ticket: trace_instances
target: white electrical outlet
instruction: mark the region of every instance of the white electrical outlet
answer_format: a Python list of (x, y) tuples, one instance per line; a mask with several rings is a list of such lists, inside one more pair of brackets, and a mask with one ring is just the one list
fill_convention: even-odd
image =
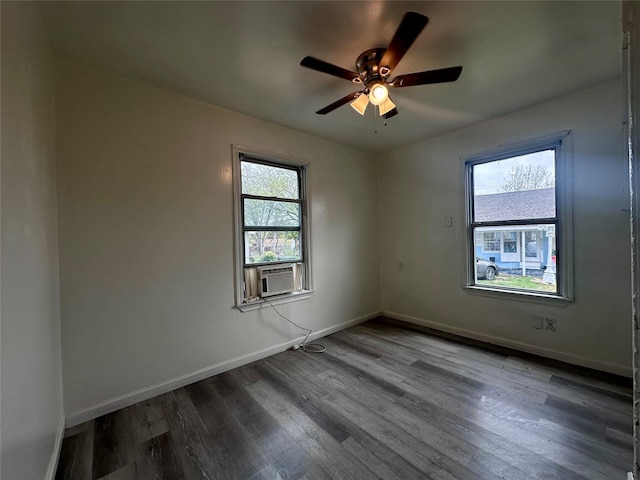
[(401, 271), (405, 270), (405, 265), (403, 261), (399, 261), (398, 264), (398, 270), (402, 270)]
[(452, 227), (453, 223), (453, 220), (451, 216), (446, 216), (445, 219), (445, 227)]
[(545, 317), (544, 319), (545, 325), (545, 329), (549, 331), (556, 331), (557, 329), (557, 320), (553, 318)]

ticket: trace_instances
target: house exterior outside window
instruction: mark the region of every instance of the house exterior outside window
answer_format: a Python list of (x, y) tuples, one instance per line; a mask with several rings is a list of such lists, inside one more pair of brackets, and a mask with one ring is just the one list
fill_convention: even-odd
[[(465, 160), (468, 252), (469, 265), (466, 283), (467, 287), (488, 291), (568, 300), (572, 299), (572, 261), (570, 213), (571, 207), (568, 132), (559, 135), (475, 156)], [(491, 266), (498, 274), (484, 276), (487, 265)]]
[(495, 253), (500, 252), (501, 246), (501, 234), (498, 232), (482, 232), (482, 244), (481, 253)]

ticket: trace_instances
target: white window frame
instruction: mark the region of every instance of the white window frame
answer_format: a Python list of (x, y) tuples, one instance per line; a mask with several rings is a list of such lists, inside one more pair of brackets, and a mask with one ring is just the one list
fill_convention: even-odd
[[(232, 167), (234, 222), (234, 262), (235, 304), (236, 308), (244, 312), (259, 309), (269, 305), (270, 303), (275, 305), (309, 298), (313, 292), (312, 283), (311, 254), (311, 237), (308, 180), (307, 182), (309, 164), (296, 159), (280, 155), (263, 152), (233, 144), (232, 149)], [(302, 238), (301, 245), (302, 261), (271, 262), (267, 265), (290, 264), (294, 263), (302, 265), (302, 290), (269, 298), (269, 303), (259, 299), (248, 302), (244, 298), (245, 287), (244, 271), (245, 267), (244, 232), (244, 224), (242, 204), (242, 182), (241, 163), (243, 159), (250, 161), (262, 162), (266, 164), (288, 168), (293, 168), (299, 171), (300, 189), (301, 234)]]
[[(573, 245), (573, 214), (571, 138), (570, 131), (564, 131), (543, 137), (498, 148), (470, 156), (461, 158), (465, 182), (465, 209), (466, 227), (465, 231), (466, 259), (465, 276), (463, 286), (468, 292), (504, 298), (555, 304), (560, 303), (568, 304), (574, 300)], [(558, 263), (556, 267), (557, 293), (538, 292), (527, 290), (509, 289), (477, 284), (475, 277), (475, 265), (474, 226), (478, 226), (473, 221), (473, 166), (550, 149), (555, 149), (556, 207), (556, 247), (558, 254)]]
[[(503, 241), (501, 232), (480, 232), (482, 236), (482, 252), (485, 253), (500, 253), (502, 247)], [(486, 241), (484, 235), (488, 234), (486, 233), (493, 233), (495, 236), (493, 242), (497, 242), (500, 248), (491, 250), (485, 248), (486, 244)]]

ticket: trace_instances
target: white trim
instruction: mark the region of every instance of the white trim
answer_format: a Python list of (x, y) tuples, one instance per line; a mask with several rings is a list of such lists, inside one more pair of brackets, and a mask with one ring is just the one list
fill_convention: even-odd
[(53, 450), (49, 465), (45, 476), (45, 480), (54, 480), (56, 473), (60, 456), (63, 439), (66, 426), (65, 418), (61, 416), (59, 423), (57, 431)]
[[(551, 225), (544, 223), (534, 223), (526, 225), (522, 225), (482, 226), (475, 227), (475, 231), (482, 233), (496, 232), (500, 231), (503, 232), (542, 231), (541, 227), (547, 225)], [(496, 253), (500, 253), (497, 250)]]
[(574, 269), (574, 256), (573, 247), (574, 243), (573, 228), (573, 149), (572, 142), (573, 136), (567, 131), (562, 138), (560, 147), (559, 156), (556, 166), (556, 176), (560, 181), (556, 186), (556, 213), (558, 221), (556, 236), (556, 248), (561, 261), (556, 267), (556, 276), (560, 288), (558, 294), (566, 298), (573, 298), (575, 282)]
[[(291, 293), (269, 298), (269, 302), (274, 305), (278, 305), (303, 300), (310, 298), (314, 292), (313, 290), (304, 290), (299, 292), (291, 292)], [(269, 304), (260, 298), (259, 298), (252, 302), (239, 305), (236, 308), (244, 313), (245, 312), (261, 309), (270, 306)]]
[[(304, 335), (292, 340), (235, 358), (188, 373), (184, 375), (113, 398), (69, 415), (66, 420), (68, 427), (72, 427), (98, 417), (135, 404), (154, 397), (230, 370), (285, 351), (304, 340)], [(308, 340), (314, 340), (328, 335), (380, 316), (382, 312), (376, 311), (313, 333)]]
[(549, 145), (559, 140), (564, 141), (565, 137), (570, 136), (571, 130), (566, 130), (549, 134), (529, 140), (524, 140), (514, 143), (506, 145), (501, 145), (497, 147), (477, 153), (461, 157), (463, 164), (468, 162), (479, 163), (485, 163), (520, 155), (525, 151), (531, 151), (544, 148)]
[(473, 285), (471, 286), (463, 285), (462, 288), (467, 293), (503, 299), (508, 300), (547, 304), (558, 306), (567, 306), (575, 300), (573, 299), (551, 294), (546, 294), (542, 291), (537, 292), (532, 290), (526, 290), (498, 288), (482, 285)]
[(383, 316), (449, 333), (495, 345), (506, 347), (541, 356), (581, 366), (611, 373), (627, 377), (631, 377), (631, 367), (623, 365), (604, 362), (543, 347), (532, 345), (506, 338), (494, 336), (458, 327), (448, 325), (419, 318), (394, 312), (383, 311)]
[(628, 474), (627, 480), (640, 479), (640, 326), (638, 319), (640, 312), (640, 177), (638, 173), (640, 168), (638, 123), (640, 108), (640, 75), (637, 74), (640, 57), (640, 7), (637, 2), (624, 0), (622, 4), (622, 88), (624, 103), (623, 127), (626, 155), (629, 163), (630, 211), (631, 267), (631, 332), (633, 375), (633, 422), (632, 440), (634, 454), (632, 472)]

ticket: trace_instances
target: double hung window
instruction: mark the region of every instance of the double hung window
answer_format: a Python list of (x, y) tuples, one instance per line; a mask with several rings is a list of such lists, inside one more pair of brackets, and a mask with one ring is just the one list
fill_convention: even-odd
[(487, 290), (563, 298), (571, 298), (570, 203), (567, 160), (568, 152), (566, 142), (568, 133), (554, 137), (470, 158), (465, 161), (466, 177), (468, 254), (469, 262), (467, 285)]
[(236, 280), (236, 303), (239, 307), (256, 302), (259, 296), (258, 279), (259, 268), (267, 266), (293, 266), (294, 290), (297, 294), (309, 290), (309, 257), (307, 197), (306, 182), (306, 166), (291, 160), (283, 160), (271, 156), (248, 151), (239, 147), (234, 147), (234, 178), (236, 234), (236, 270), (238, 274)]

